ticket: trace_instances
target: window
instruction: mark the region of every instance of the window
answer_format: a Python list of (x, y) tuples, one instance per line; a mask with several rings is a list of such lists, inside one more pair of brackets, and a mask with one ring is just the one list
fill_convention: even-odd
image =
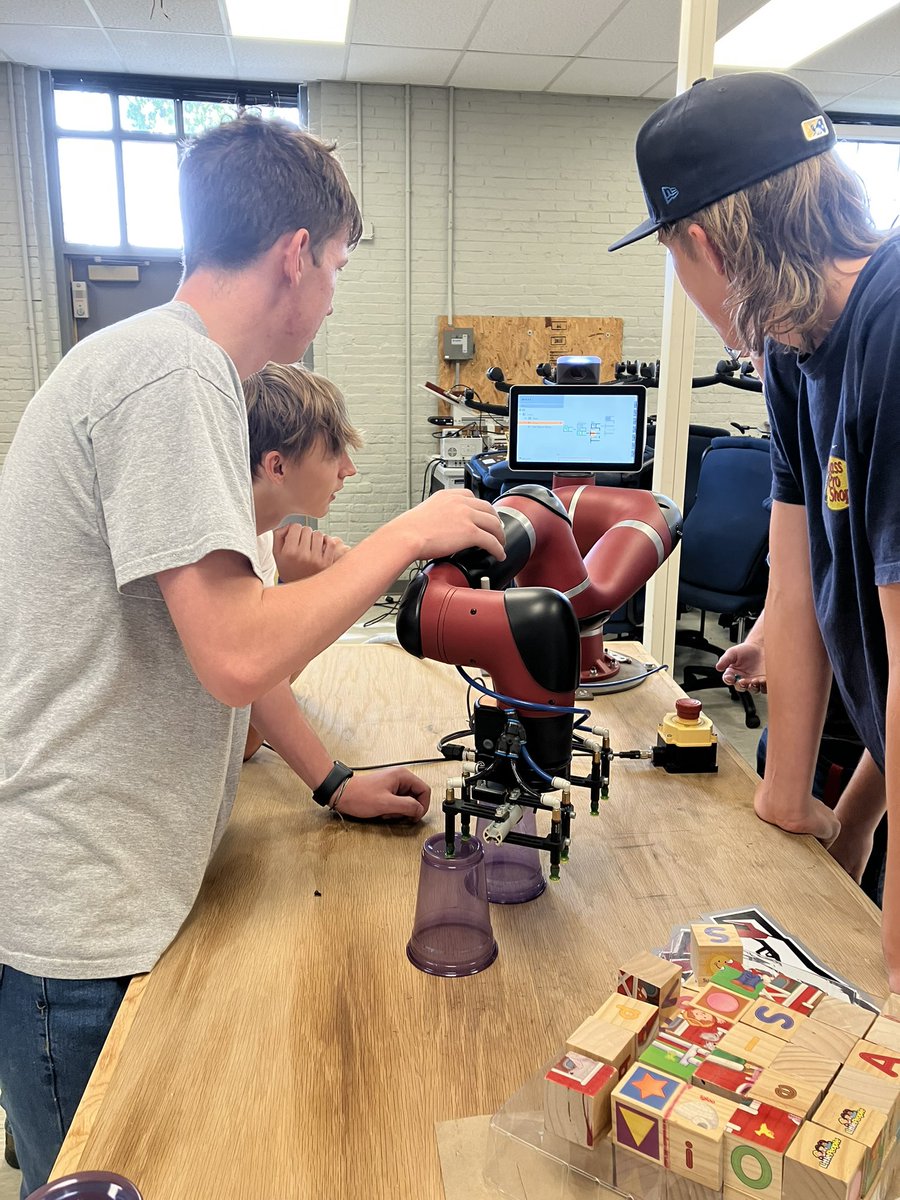
[(56, 75), (54, 79), (52, 123), (55, 135), (57, 173), (64, 248), (66, 252), (171, 257), (181, 251), (182, 239), (177, 183), (180, 142), (249, 110), (267, 119), (275, 117), (301, 126), (300, 91), (287, 85), (214, 85), (206, 81), (191, 86), (182, 81), (144, 80), (134, 76), (108, 80)]
[(839, 125), (835, 126), (838, 137), (837, 150), (841, 157), (862, 179), (867, 191), (871, 210), (876, 227), (883, 230), (900, 227), (900, 126), (880, 125)]

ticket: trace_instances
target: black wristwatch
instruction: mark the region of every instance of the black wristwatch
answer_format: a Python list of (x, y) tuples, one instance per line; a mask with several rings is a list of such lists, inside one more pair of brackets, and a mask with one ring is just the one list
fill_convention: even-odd
[(353, 776), (353, 770), (340, 761), (335, 760), (331, 770), (319, 786), (312, 791), (312, 799), (320, 806), (327, 806), (334, 794), (341, 785)]

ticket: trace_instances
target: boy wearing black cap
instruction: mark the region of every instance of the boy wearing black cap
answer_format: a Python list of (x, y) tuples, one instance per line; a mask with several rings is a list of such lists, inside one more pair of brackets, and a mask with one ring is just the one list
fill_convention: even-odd
[[(610, 249), (658, 232), (686, 292), (728, 346), (765, 354), (766, 393), (772, 432), (771, 572), (766, 617), (770, 725), (767, 775), (756, 793), (756, 812), (766, 821), (834, 843), (837, 857), (858, 877), (882, 811), (880, 777), (887, 767), (889, 842), (884, 899), (884, 947), (892, 991), (900, 990), (900, 596), (900, 403), (891, 380), (900, 377), (900, 241), (875, 231), (860, 181), (837, 158), (833, 126), (811, 93), (788, 75), (754, 72), (700, 81), (652, 114), (638, 134), (636, 157), (650, 217)], [(811, 796), (810, 787), (832, 670), (867, 750), (834, 814)]]

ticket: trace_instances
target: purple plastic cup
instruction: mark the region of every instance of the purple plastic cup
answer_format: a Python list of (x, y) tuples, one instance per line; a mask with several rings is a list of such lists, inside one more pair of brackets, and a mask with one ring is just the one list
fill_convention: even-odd
[(48, 1183), (31, 1194), (26, 1200), (141, 1200), (141, 1196), (135, 1185), (119, 1175), (107, 1172), (78, 1172)]
[(485, 876), (484, 853), (480, 840), (474, 836), (464, 840), (456, 833), (454, 858), (445, 855), (445, 835), (441, 833), (427, 838), (423, 844), (416, 911), (412, 935), (407, 945), (407, 955), (413, 964), (426, 973), (446, 977), (470, 976), (487, 968), (497, 956), (498, 948), (492, 929)]
[[(483, 842), (488, 899), (491, 903), (516, 904), (529, 901), (541, 895), (546, 887), (539, 852), (536, 848), (503, 842), (496, 844), (486, 841), (483, 835), (490, 822), (487, 818), (478, 818), (476, 825), (476, 835)], [(522, 818), (515, 827), (516, 832), (532, 835), (537, 835), (535, 810), (524, 806)]]

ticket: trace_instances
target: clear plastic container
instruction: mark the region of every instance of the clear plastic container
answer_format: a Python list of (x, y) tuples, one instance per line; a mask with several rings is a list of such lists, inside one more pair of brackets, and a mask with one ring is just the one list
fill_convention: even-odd
[(48, 1183), (30, 1195), (27, 1200), (142, 1200), (140, 1193), (134, 1185), (119, 1175), (107, 1172), (78, 1172)]

